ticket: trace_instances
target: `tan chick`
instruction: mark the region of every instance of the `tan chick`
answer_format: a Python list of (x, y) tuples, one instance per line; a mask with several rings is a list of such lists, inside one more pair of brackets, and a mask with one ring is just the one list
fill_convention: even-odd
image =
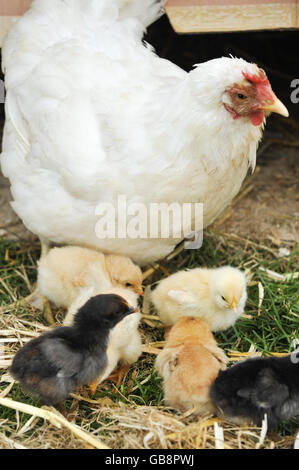
[(190, 316), (199, 317), (207, 322), (212, 331), (224, 330), (232, 326), (243, 312), (247, 298), (246, 281), (246, 277), (243, 272), (235, 268), (228, 266), (215, 269), (198, 268), (186, 271), (180, 271), (162, 280), (152, 293), (152, 301), (163, 323), (167, 325), (173, 325), (183, 316)]
[[(140, 312), (136, 312), (126, 317), (120, 322), (111, 331), (109, 339), (107, 352), (108, 364), (106, 368), (98, 379), (91, 388), (93, 394), (95, 392), (97, 385), (107, 379), (120, 362), (122, 367), (116, 375), (117, 383), (120, 383), (124, 375), (128, 370), (130, 365), (136, 362), (142, 353), (142, 343), (140, 333), (138, 329), (141, 317)], [(64, 321), (64, 326), (72, 326), (76, 312), (86, 303), (89, 298), (101, 294), (114, 294), (118, 295), (126, 300), (131, 307), (138, 307), (138, 295), (129, 289), (112, 287), (104, 290), (95, 290), (94, 288), (84, 289), (79, 296), (73, 303), (70, 308)]]
[(45, 256), (40, 260), (38, 270), (38, 287), (41, 294), (58, 306), (62, 306), (68, 308), (73, 303), (80, 293), (82, 289), (92, 287), (96, 289), (104, 289), (112, 286), (117, 287), (125, 287), (135, 292), (139, 295), (143, 295), (142, 284), (142, 274), (141, 269), (128, 258), (123, 256), (109, 255), (81, 247), (69, 246), (71, 247), (54, 248)]
[(167, 405), (183, 412), (193, 409), (194, 414), (202, 414), (214, 412), (215, 408), (210, 399), (209, 395), (211, 386), (218, 375), (219, 371), (226, 368), (227, 358), (223, 350), (218, 347), (207, 323), (198, 318), (190, 317), (185, 317), (180, 319), (171, 329), (168, 335), (165, 347), (162, 352), (158, 355), (155, 366), (158, 372), (163, 378), (164, 399)]

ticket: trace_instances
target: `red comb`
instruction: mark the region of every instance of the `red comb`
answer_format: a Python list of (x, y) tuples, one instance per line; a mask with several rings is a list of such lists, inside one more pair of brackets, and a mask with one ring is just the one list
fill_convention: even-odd
[(268, 100), (273, 101), (273, 99), (274, 95), (269, 81), (264, 70), (260, 69), (259, 70), (259, 74), (257, 75), (246, 72), (242, 72), (243, 75), (245, 79), (246, 79), (250, 82), (255, 84), (257, 89), (258, 96), (261, 102), (265, 101), (263, 100)]
[(269, 84), (268, 78), (267, 77), (265, 73), (261, 68), (258, 75), (253, 74), (246, 72), (242, 72), (243, 75), (247, 80), (256, 84), (262, 84), (264, 85)]

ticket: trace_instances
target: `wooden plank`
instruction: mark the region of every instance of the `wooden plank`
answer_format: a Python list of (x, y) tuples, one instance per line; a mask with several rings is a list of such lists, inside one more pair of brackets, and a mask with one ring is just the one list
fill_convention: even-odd
[(184, 6), (182, 7), (191, 6), (231, 6), (238, 5), (236, 6), (257, 5), (261, 5), (266, 4), (270, 5), (275, 4), (288, 4), (290, 5), (298, 3), (298, 0), (167, 0), (166, 3), (167, 6)]
[[(267, 29), (284, 29), (299, 28), (299, 0), (167, 0), (166, 5), (166, 11), (173, 27), (178, 33), (184, 33), (234, 31), (256, 30)], [(19, 16), (25, 13), (30, 7), (32, 0), (0, 0), (0, 47), (9, 29)]]
[(191, 0), (168, 0), (166, 3), (166, 10), (173, 28), (180, 33), (235, 31), (275, 29), (287, 29), (299, 27), (299, 0)]
[(10, 16), (14, 17), (23, 15), (29, 8), (31, 6), (32, 0), (0, 0), (0, 16), (3, 17), (10, 17)]
[(10, 28), (20, 16), (24, 14), (31, 6), (32, 0), (0, 0), (0, 47), (1, 47), (6, 36), (6, 35)]
[(0, 47), (1, 47), (6, 36), (10, 28), (14, 23), (17, 19), (19, 17), (7, 16), (0, 16)]

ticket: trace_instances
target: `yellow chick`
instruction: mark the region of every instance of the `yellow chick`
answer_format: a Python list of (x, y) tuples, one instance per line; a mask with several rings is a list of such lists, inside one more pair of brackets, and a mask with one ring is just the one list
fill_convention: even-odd
[[(107, 352), (108, 364), (106, 368), (102, 373), (98, 380), (94, 382), (91, 388), (92, 393), (94, 393), (98, 384), (104, 381), (115, 369), (120, 361), (123, 367), (118, 374), (118, 378), (117, 382), (119, 383), (123, 377), (124, 373), (128, 371), (128, 367), (138, 360), (142, 352), (142, 345), (141, 336), (138, 329), (141, 317), (140, 311), (126, 317), (114, 327), (111, 331), (109, 339)], [(65, 318), (64, 323), (65, 326), (72, 326), (74, 317), (76, 313), (87, 301), (91, 297), (101, 294), (114, 294), (118, 295), (126, 300), (131, 307), (138, 307), (138, 295), (129, 289), (112, 287), (104, 290), (96, 290), (93, 288), (84, 289), (76, 300), (72, 304)]]
[(128, 258), (123, 256), (109, 255), (81, 247), (69, 246), (70, 247), (54, 248), (45, 256), (40, 260), (38, 268), (38, 287), (41, 294), (58, 306), (62, 306), (68, 308), (75, 300), (83, 288), (90, 287), (97, 289), (104, 289), (112, 286), (128, 288), (140, 295), (143, 295), (142, 284), (142, 274), (141, 269)]
[(210, 399), (209, 395), (211, 386), (221, 369), (225, 369), (228, 360), (223, 350), (218, 347), (207, 323), (198, 318), (190, 317), (185, 317), (180, 319), (171, 329), (168, 335), (165, 347), (156, 360), (155, 367), (164, 380), (163, 386), (164, 392), (164, 399), (167, 405), (184, 412), (193, 409), (194, 414), (201, 414), (214, 412), (215, 408)]
[(152, 301), (163, 323), (167, 325), (173, 325), (183, 316), (192, 316), (199, 317), (206, 321), (213, 331), (225, 330), (234, 324), (240, 315), (243, 313), (247, 297), (246, 282), (246, 277), (243, 272), (235, 268), (228, 266), (215, 269), (198, 268), (186, 271), (180, 271), (161, 281), (151, 295)]

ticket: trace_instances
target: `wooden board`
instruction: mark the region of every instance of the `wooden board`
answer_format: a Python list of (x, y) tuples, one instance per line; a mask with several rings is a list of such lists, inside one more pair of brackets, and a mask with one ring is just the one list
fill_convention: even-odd
[(173, 27), (177, 32), (182, 33), (234, 31), (276, 29), (287, 29), (299, 27), (299, 0), (166, 0), (166, 11)]
[(9, 29), (16, 20), (28, 10), (33, 0), (0, 0), (0, 46), (1, 46), (6, 35)]
[[(299, 27), (299, 0), (166, 0), (166, 11), (173, 27), (177, 32), (182, 33), (255, 30), (266, 29), (287, 29)], [(0, 46), (1, 46), (8, 30), (15, 21), (28, 10), (33, 0), (0, 0)]]
[(32, 2), (32, 0), (0, 0), (0, 16), (7, 16), (5, 17), (14, 16), (20, 16), (24, 14), (29, 8)]

